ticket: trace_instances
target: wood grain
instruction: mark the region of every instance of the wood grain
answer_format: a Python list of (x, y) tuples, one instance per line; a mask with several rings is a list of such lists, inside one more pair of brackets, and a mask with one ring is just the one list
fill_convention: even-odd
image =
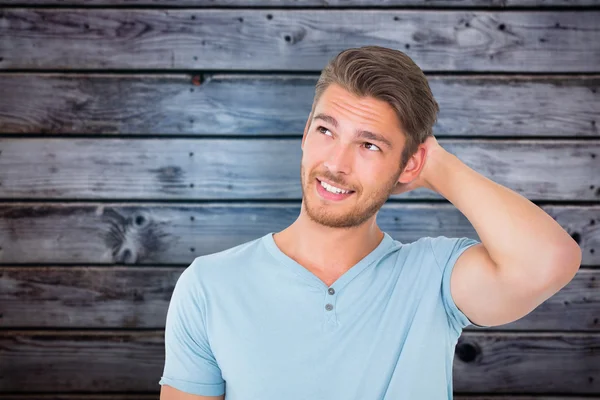
[[(0, 336), (0, 391), (23, 392), (72, 392), (85, 391), (91, 393), (133, 391), (137, 392), (158, 391), (158, 383), (164, 363), (163, 331), (127, 332), (89, 332), (1, 331)], [(600, 392), (600, 382), (598, 376), (600, 361), (600, 334), (518, 333), (484, 333), (464, 332), (458, 342), (454, 359), (454, 388), (456, 392), (507, 394), (517, 390), (522, 394), (549, 393), (592, 394)]]
[[(130, 204), (108, 203), (104, 204), (82, 203), (0, 203), (0, 264), (89, 264), (188, 265), (197, 256), (224, 250), (285, 228), (297, 218), (301, 204), (273, 203)], [(378, 225), (395, 239), (407, 244), (423, 236), (471, 237), (477, 239), (476, 231), (467, 219), (456, 207), (448, 203), (413, 204), (388, 201), (378, 213)], [(542, 209), (551, 216), (579, 243), (583, 254), (582, 265), (600, 265), (600, 206), (561, 206), (541, 205)]]
[(516, 392), (522, 394), (538, 392), (542, 393), (597, 394), (600, 390), (599, 378), (600, 374), (600, 336), (596, 334), (572, 334), (542, 333), (530, 334), (510, 333), (465, 333), (460, 337), (455, 350), (454, 369), (454, 390), (460, 392), (484, 392), (491, 393)]
[[(228, 199), (281, 199), (300, 200), (302, 196), (300, 181), (301, 142), (298, 138), (258, 139), (116, 139), (0, 138), (0, 199), (127, 199), (217, 200)], [(439, 143), (474, 170), (498, 183), (511, 189), (533, 201), (565, 200), (600, 201), (600, 140), (522, 140), (440, 139)], [(420, 188), (403, 194), (391, 196), (392, 199), (444, 199), (440, 194)]]
[[(69, 329), (88, 328), (111, 329), (125, 328), (164, 329), (168, 305), (176, 282), (184, 268), (165, 268), (156, 266), (142, 267), (21, 267), (0, 267), (0, 326), (4, 328), (52, 328)], [(464, 330), (489, 331), (503, 330), (526, 331), (579, 331), (600, 332), (599, 314), (600, 304), (600, 270), (580, 269), (572, 281), (528, 315), (517, 321), (496, 327), (484, 328), (469, 327)]]
[(0, 327), (5, 328), (98, 328), (102, 329), (119, 328), (164, 328), (168, 305), (176, 282), (184, 268), (137, 267), (0, 267)]
[[(149, 134), (172, 135), (268, 135), (301, 136), (312, 105), (317, 75), (244, 75), (147, 74), (123, 75), (113, 74), (7, 73), (0, 75), (0, 82), (4, 95), (0, 99), (0, 134), (64, 134), (126, 135)], [(504, 136), (550, 136), (597, 137), (600, 124), (600, 77), (596, 75), (586, 76), (501, 76), (469, 76), (428, 74), (429, 85), (441, 109), (433, 132), (437, 137), (471, 135), (485, 137)]]
[(202, 9), (92, 9), (6, 8), (0, 11), (0, 69), (42, 69), (65, 70), (111, 69), (162, 70), (185, 69), (278, 71), (320, 71), (332, 57), (346, 48), (367, 45), (377, 45), (405, 51), (422, 69), (428, 71), (597, 72), (600, 64), (600, 11), (526, 11), (366, 10)]
[[(416, 6), (424, 9), (441, 6), (446, 8), (461, 7), (530, 7), (549, 8), (558, 6), (563, 7), (593, 6), (598, 5), (598, 0), (429, 0), (425, 2), (418, 0), (379, 0), (375, 2), (370, 0), (257, 0), (251, 2), (251, 7), (272, 7), (285, 8), (308, 7), (322, 8), (353, 7), (357, 8), (366, 7), (372, 8), (383, 7), (391, 7)], [(3, 0), (2, 4), (15, 5), (24, 5), (99, 6), (113, 7), (124, 6), (153, 6), (182, 7), (235, 7), (246, 8), (250, 5), (247, 0), (127, 0)]]

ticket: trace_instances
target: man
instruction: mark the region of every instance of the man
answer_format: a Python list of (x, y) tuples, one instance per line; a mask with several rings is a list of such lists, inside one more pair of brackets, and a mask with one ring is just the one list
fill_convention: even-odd
[[(223, 399), (232, 400), (311, 400), (451, 399), (453, 351), (463, 328), (470, 324), (481, 326), (501, 325), (522, 318), (572, 280), (581, 262), (581, 252), (576, 242), (547, 214), (523, 197), (475, 172), (441, 147), (431, 133), (439, 109), (423, 73), (403, 52), (375, 46), (344, 50), (322, 71), (302, 140), (301, 183), (303, 196), (301, 212), (296, 221), (285, 229), (215, 254), (197, 257), (178, 279), (169, 307), (165, 329), (166, 361), (161, 383), (161, 400)], [(378, 228), (375, 215), (391, 194), (403, 193), (423, 186), (444, 196), (470, 220), (482, 242), (467, 238), (425, 237), (410, 243), (400, 243)]]

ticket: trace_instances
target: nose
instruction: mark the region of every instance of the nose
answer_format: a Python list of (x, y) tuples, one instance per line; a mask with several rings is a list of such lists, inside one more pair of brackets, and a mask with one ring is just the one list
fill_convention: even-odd
[(330, 172), (334, 173), (338, 173), (349, 174), (352, 168), (352, 162), (353, 154), (351, 145), (338, 144), (331, 147), (327, 161), (323, 164)]

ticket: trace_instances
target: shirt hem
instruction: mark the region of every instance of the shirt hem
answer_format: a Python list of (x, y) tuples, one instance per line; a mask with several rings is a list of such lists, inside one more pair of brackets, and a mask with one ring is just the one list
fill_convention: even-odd
[(182, 380), (164, 377), (162, 377), (159, 382), (159, 385), (163, 385), (165, 384), (183, 392), (190, 393), (195, 395), (210, 396), (217, 396), (225, 394), (225, 383), (213, 384), (204, 384), (198, 383)]

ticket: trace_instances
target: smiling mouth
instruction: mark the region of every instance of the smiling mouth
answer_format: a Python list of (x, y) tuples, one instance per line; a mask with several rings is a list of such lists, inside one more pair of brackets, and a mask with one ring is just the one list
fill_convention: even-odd
[(316, 177), (317, 185), (320, 187), (319, 190), (321, 193), (329, 195), (336, 199), (341, 199), (346, 197), (356, 192), (352, 190), (345, 190), (329, 184), (320, 180)]

